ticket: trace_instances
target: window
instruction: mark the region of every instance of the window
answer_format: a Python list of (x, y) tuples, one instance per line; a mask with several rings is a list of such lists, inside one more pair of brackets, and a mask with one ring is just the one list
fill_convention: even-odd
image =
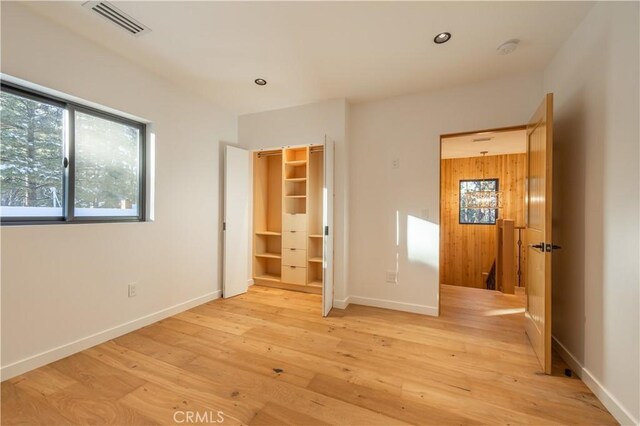
[(459, 195), (459, 224), (495, 224), (498, 216), (498, 179), (481, 179), (477, 180), (460, 180)]
[(0, 138), (0, 208), (2, 223), (58, 223), (113, 221), (141, 221), (144, 217), (144, 151), (145, 125), (128, 119), (3, 83), (0, 95), (0, 119), (2, 123)]

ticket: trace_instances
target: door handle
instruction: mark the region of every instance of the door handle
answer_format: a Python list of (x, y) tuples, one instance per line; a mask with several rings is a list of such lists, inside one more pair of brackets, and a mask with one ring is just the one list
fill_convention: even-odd
[(528, 246), (534, 248), (538, 249), (543, 252), (551, 252), (554, 250), (558, 250), (562, 248), (561, 246), (553, 244), (546, 244), (543, 242), (536, 244), (531, 244)]

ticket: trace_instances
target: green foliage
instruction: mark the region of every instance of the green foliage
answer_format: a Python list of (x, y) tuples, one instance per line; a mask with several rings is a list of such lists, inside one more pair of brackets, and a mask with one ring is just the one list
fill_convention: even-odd
[(62, 200), (63, 172), (63, 126), (64, 108), (36, 101), (8, 93), (2, 92), (0, 96), (0, 122), (1, 126), (0, 139), (0, 201), (2, 206), (51, 207), (59, 207)]
[(459, 222), (462, 224), (495, 224), (497, 217), (498, 201), (496, 193), (498, 182), (496, 179), (486, 179), (482, 180), (460, 180), (460, 208), (459, 212), (460, 218)]
[(76, 167), (75, 206), (83, 208), (130, 208), (138, 203), (139, 132), (137, 128), (107, 120), (83, 113), (77, 112), (75, 118), (76, 131), (75, 148)]
[[(0, 121), (1, 125), (0, 146), (0, 170), (1, 174), (0, 201), (2, 206), (37, 207), (59, 207), (63, 201), (64, 159), (64, 121), (65, 108), (37, 101), (3, 91), (0, 96)], [(139, 154), (140, 132), (137, 128), (81, 112), (75, 113), (75, 206), (79, 208), (131, 208), (138, 204), (139, 182)]]

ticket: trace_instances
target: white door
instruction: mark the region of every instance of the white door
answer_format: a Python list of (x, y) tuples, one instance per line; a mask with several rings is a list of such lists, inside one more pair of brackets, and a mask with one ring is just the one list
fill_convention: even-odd
[(231, 146), (226, 146), (225, 152), (224, 177), (224, 228), (223, 245), (223, 298), (229, 298), (246, 292), (248, 287), (249, 269), (248, 253), (249, 249), (249, 194), (250, 160), (249, 151)]
[(334, 291), (333, 268), (334, 246), (333, 207), (334, 203), (334, 142), (325, 136), (324, 151), (324, 174), (323, 197), (323, 267), (323, 278), (322, 307), (323, 316), (327, 316), (332, 308)]

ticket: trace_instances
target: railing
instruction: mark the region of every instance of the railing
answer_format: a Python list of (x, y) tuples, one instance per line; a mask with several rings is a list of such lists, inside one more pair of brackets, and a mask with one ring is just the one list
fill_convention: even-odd
[(511, 294), (515, 294), (515, 288), (516, 276), (514, 268), (515, 246), (514, 242), (515, 234), (514, 220), (504, 219), (498, 219), (496, 223), (496, 289), (504, 293)]

